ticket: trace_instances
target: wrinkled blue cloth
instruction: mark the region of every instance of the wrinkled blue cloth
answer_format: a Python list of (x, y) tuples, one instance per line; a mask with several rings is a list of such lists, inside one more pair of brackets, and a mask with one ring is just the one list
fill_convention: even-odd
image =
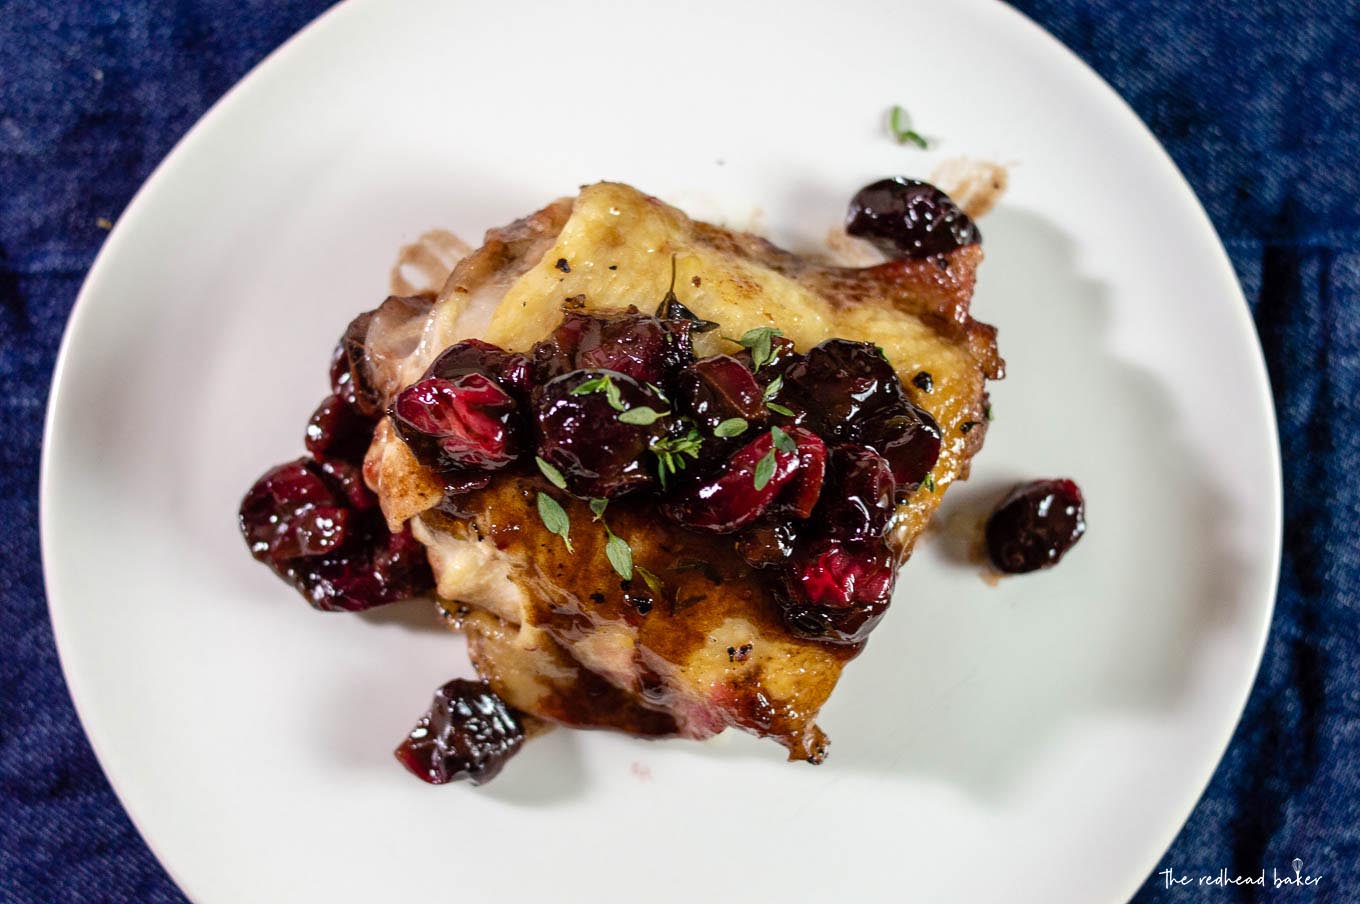
[[(1113, 84), (1161, 139), (1203, 199), (1231, 254), (1260, 331), (1279, 414), (1286, 476), (1285, 553), (1277, 614), (1259, 679), (1236, 735), (1205, 796), (1157, 870), (1250, 875), (1297, 857), (1326, 881), (1309, 889), (1166, 888), (1155, 870), (1135, 901), (1360, 901), (1360, 403), (1360, 5), (1346, 0), (1019, 0), (1015, 5), (1047, 27)], [(175, 3), (0, 0), (0, 532), (0, 902), (176, 902), (185, 900), (134, 831), (110, 790), (76, 721), (56, 659), (40, 573), (36, 495), (42, 420), (56, 348), (76, 291), (106, 232), (145, 177), (206, 108), (263, 56), (329, 5), (321, 0), (181, 0)]]

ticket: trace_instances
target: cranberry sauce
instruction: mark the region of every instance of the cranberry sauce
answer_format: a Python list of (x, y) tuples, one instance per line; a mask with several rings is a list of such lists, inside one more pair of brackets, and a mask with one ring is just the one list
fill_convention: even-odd
[(434, 584), (424, 549), (406, 529), (395, 535), (389, 531), (375, 495), (365, 486), (361, 472), (363, 457), (372, 439), (377, 416), (372, 397), (362, 390), (355, 375), (363, 345), (351, 337), (367, 325), (366, 315), (360, 315), (337, 347), (331, 366), (331, 395), (324, 399), (307, 425), (304, 442), (311, 454), (268, 470), (249, 490), (239, 506), (239, 527), (254, 557), (268, 566), (281, 578), (295, 587), (314, 607), (327, 611), (360, 611), (427, 592)]
[(985, 541), (990, 560), (997, 569), (1006, 573), (1025, 573), (1053, 566), (1081, 539), (1086, 529), (1084, 499), (1076, 483), (1068, 479), (1035, 480), (1016, 487), (1000, 502), (988, 519), (985, 530)]
[(463, 779), (477, 786), (493, 779), (524, 742), (524, 730), (518, 713), (510, 707), (483, 682), (455, 679), (438, 689), (429, 708), (394, 753), (399, 762), (422, 781), (438, 785)]
[(924, 258), (947, 253), (968, 245), (980, 243), (981, 237), (974, 223), (944, 192), (926, 182), (902, 177), (895, 177), (870, 184), (859, 191), (850, 202), (845, 228), (849, 234), (869, 240), (889, 258)]

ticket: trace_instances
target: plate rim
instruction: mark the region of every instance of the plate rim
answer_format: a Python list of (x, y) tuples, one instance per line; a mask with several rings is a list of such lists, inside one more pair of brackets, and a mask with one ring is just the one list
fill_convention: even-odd
[[(170, 863), (146, 829), (138, 807), (130, 803), (127, 790), (106, 766), (105, 742), (88, 729), (89, 699), (68, 645), (69, 632), (62, 629), (71, 608), (56, 602), (60, 581), (48, 551), (59, 545), (53, 514), (59, 492), (54, 481), (53, 437), (63, 437), (55, 422), (74, 377), (70, 362), (73, 348), (108, 264), (136, 232), (135, 226), (163, 178), (223, 115), (258, 87), (259, 76), (275, 67), (277, 61), (341, 18), (382, 6), (377, 0), (344, 0), (326, 9), (254, 64), (180, 136), (133, 194), (89, 267), (64, 325), (52, 373), (44, 419), (38, 489), (40, 549), (48, 615), (65, 685), (83, 732), (118, 803), (157, 862), (185, 896), (197, 900), (195, 883)], [(1161, 142), (1123, 96), (1091, 66), (1035, 20), (1002, 0), (970, 0), (984, 14), (1011, 18), (1008, 29), (1028, 33), (1084, 72), (1088, 86), (1113, 101), (1138, 136), (1144, 151), (1151, 151), (1171, 175), (1199, 226), (1213, 239), (1216, 275), (1233, 304), (1233, 321), (1254, 354), (1250, 356), (1254, 393), (1263, 401), (1266, 417), (1264, 441), (1272, 485), (1269, 501), (1270, 573), (1266, 588), (1267, 599), (1253, 628), (1255, 638), (1252, 673), (1238, 693), (1233, 718), (1199, 787), (1182, 802), (1164, 840), (1150, 839), (1148, 866), (1124, 882), (1123, 901), (1135, 894), (1179, 835), (1208, 788), (1236, 734), (1259, 677), (1277, 605), (1282, 568), (1284, 488), (1278, 416), (1261, 339), (1227, 249), (1198, 195)]]

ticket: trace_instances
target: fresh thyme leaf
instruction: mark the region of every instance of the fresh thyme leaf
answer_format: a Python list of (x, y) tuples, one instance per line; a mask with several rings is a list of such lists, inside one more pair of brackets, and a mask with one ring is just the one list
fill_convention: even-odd
[(606, 548), (606, 555), (614, 569), (624, 580), (632, 580), (634, 571), (631, 548), (626, 541), (616, 535), (606, 526), (608, 537)]
[(605, 383), (604, 387), (608, 404), (617, 411), (624, 411), (626, 407), (623, 402), (621, 397), (620, 390), (607, 375), (604, 377)]
[(641, 576), (648, 587), (653, 593), (660, 597), (665, 595), (665, 585), (657, 575), (645, 568), (639, 565), (634, 565), (634, 570)]
[(875, 344), (875, 349), (880, 356), (886, 361), (888, 357), (885, 350), (881, 345)]
[(933, 494), (936, 490), (936, 484), (932, 474), (927, 474), (922, 482), (922, 486)]
[(600, 521), (608, 504), (608, 500), (603, 498), (591, 498), (588, 503), (590, 510), (594, 516), (594, 521)]
[(773, 402), (767, 402), (766, 407), (770, 410), (782, 415), (790, 417), (796, 417), (795, 412), (787, 407)]
[(540, 471), (554, 486), (564, 490), (567, 488), (565, 479), (560, 470), (545, 460), (541, 457), (536, 456), (535, 460)]
[(780, 451), (791, 454), (796, 453), (797, 448), (796, 444), (790, 436), (778, 426), (771, 427), (771, 436), (774, 447)]
[(685, 435), (678, 437), (669, 437), (653, 441), (650, 447), (658, 462), (658, 476), (663, 488), (667, 487), (668, 476), (685, 468), (684, 455), (697, 459), (702, 442), (702, 437), (692, 425)]
[(668, 411), (658, 412), (647, 406), (638, 406), (624, 411), (618, 415), (618, 420), (626, 424), (646, 426), (652, 424), (661, 417), (671, 413)]
[(668, 398), (662, 389), (653, 383), (649, 382), (645, 384), (664, 402), (670, 403)]
[(551, 496), (541, 491), (537, 494), (537, 506), (540, 517), (545, 527), (552, 533), (561, 536), (569, 554), (575, 552), (569, 536), (570, 528), (570, 523), (568, 515), (559, 503)]
[(783, 376), (779, 375), (765, 388), (762, 399), (766, 402), (773, 400), (782, 389), (783, 385)]
[(570, 391), (570, 395), (577, 396), (595, 393), (602, 390), (609, 381), (608, 376), (601, 376), (589, 379), (576, 386)]
[(617, 411), (624, 411), (626, 407), (622, 400), (620, 390), (607, 373), (598, 377), (590, 378), (572, 389), (569, 394), (575, 396), (590, 394), (604, 390), (609, 405)]
[(745, 432), (749, 425), (745, 419), (739, 417), (735, 417), (723, 421), (714, 428), (714, 435), (723, 438), (728, 438), (737, 436)]
[(783, 336), (782, 331), (773, 327), (759, 327), (748, 331), (736, 342), (751, 351), (752, 357), (753, 370), (756, 370), (773, 359), (772, 345), (771, 341), (774, 336)]
[(924, 150), (929, 148), (929, 142), (911, 127), (910, 118), (900, 105), (894, 105), (890, 112), (889, 125), (892, 134), (899, 144), (911, 143)]
[(776, 461), (773, 449), (759, 460), (755, 468), (753, 481), (754, 487), (757, 491), (763, 490), (768, 485), (774, 474), (776, 467)]

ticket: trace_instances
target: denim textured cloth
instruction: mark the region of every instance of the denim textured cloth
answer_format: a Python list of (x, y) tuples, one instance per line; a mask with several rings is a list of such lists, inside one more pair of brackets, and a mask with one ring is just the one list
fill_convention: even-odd
[[(1276, 617), (1256, 687), (1232, 744), (1193, 816), (1157, 868), (1250, 875), (1297, 857), (1326, 879), (1314, 889), (1165, 889), (1155, 872), (1135, 901), (1360, 901), (1360, 401), (1360, 4), (1346, 0), (1020, 0), (1015, 4), (1063, 40), (1115, 86), (1164, 143), (1205, 203), (1228, 248), (1262, 336), (1280, 420), (1286, 479), (1285, 555)], [(148, 173), (206, 108), (265, 54), (325, 8), (322, 0), (206, 0), (101, 2), (0, 0), (0, 437), (0, 839), (0, 902), (178, 902), (184, 899), (135, 833), (107, 784), (75, 719), (58, 666), (40, 575), (36, 496), (42, 419), (54, 355), (71, 303), (106, 231)]]

